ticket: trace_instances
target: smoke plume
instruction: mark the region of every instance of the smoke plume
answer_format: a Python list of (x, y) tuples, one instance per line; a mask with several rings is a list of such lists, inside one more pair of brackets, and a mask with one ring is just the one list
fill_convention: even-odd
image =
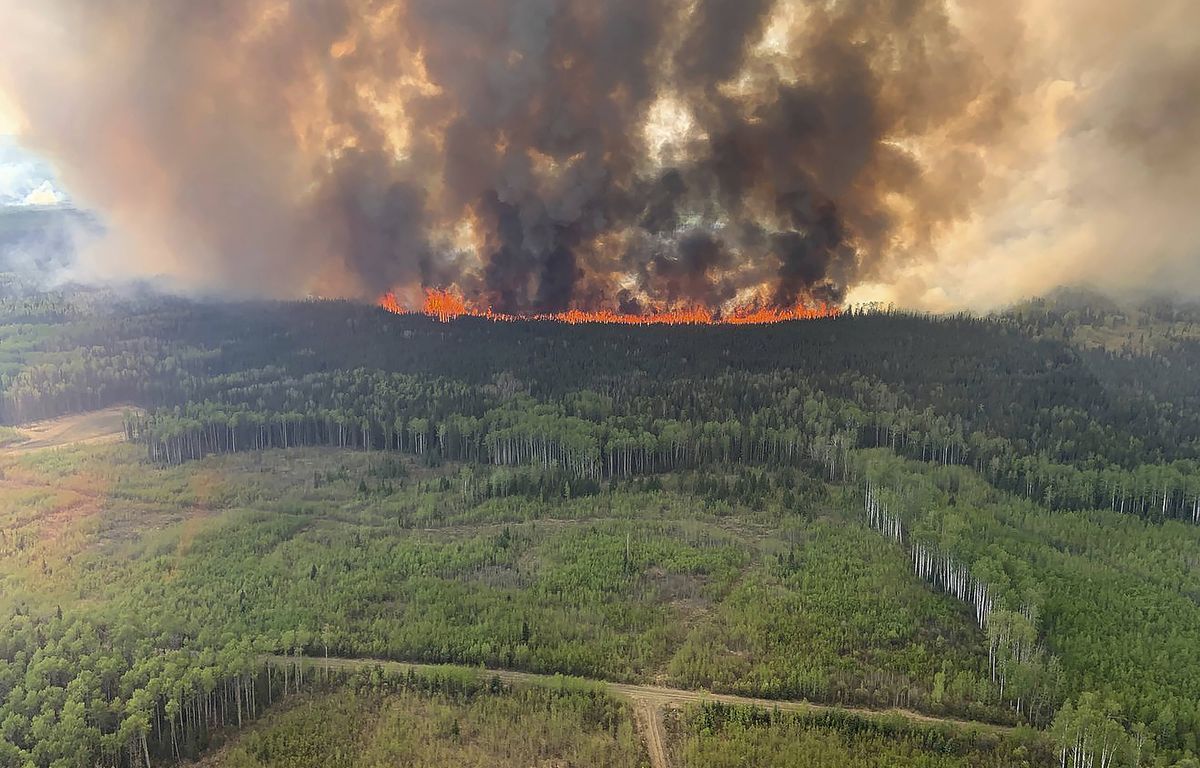
[(1190, 0), (1088, 2), (1035, 0), (1005, 4), (935, 0), (486, 0), (109, 0), (0, 0), (6, 40), (0, 51), (0, 90), (20, 111), (24, 142), (51, 159), (74, 199), (98, 209), (111, 232), (90, 266), (111, 272), (166, 275), (194, 288), (269, 295), (419, 296), (422, 287), (453, 288), (478, 304), (506, 312), (551, 312), (577, 307), (631, 310), (696, 303), (714, 309), (875, 296), (920, 305), (986, 304), (1113, 266), (1114, 284), (1169, 278), (1200, 282), (1196, 256), (1200, 233), (1190, 210), (1200, 176), (1200, 64)]

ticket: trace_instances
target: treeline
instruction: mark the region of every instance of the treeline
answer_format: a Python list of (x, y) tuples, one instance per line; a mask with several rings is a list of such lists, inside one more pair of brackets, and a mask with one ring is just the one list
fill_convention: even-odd
[[(898, 529), (915, 569), (938, 587), (971, 600), (978, 617), (980, 604), (988, 608), (985, 631), (991, 668), (1005, 686), (1005, 698), (1043, 684), (1060, 693), (1055, 705), (1068, 700), (1078, 707), (1081, 696), (1093, 691), (1120, 710), (1113, 718), (1130, 734), (1140, 722), (1159, 749), (1178, 755), (1197, 752), (1200, 729), (1200, 666), (1191, 661), (1190, 649), (1200, 642), (1200, 612), (1194, 599), (1200, 584), (1190, 566), (1195, 530), (1172, 521), (1161, 525), (1105, 510), (1050, 514), (1042, 507), (1001, 494), (967, 468), (913, 464), (878, 450), (855, 455), (855, 473), (872, 479), (873, 504), (868, 496), (866, 515), (874, 526), (894, 538)], [(1100, 759), (1083, 743), (1068, 750), (1067, 765)], [(1037, 698), (1024, 694), (1026, 712), (1038, 708)], [(1051, 710), (1041, 707), (1037, 721), (1047, 725)], [(1008, 659), (1016, 643), (1020, 646), (1015, 667)]]
[(612, 394), (583, 389), (548, 403), (495, 384), (482, 385), (361, 369), (290, 378), (271, 368), (191, 382), (188, 390), (197, 400), (175, 408), (128, 414), (126, 436), (145, 445), (149, 460), (170, 465), (216, 453), (311, 445), (402, 451), (449, 460), (556, 468), (582, 478), (620, 477), (735, 463), (763, 466), (821, 465), (829, 479), (849, 480), (848, 452), (858, 447), (885, 446), (901, 455), (933, 463), (974, 466), (996, 486), (1055, 509), (1107, 508), (1156, 520), (1183, 519), (1200, 523), (1200, 465), (1190, 459), (1125, 469), (1111, 464), (1100, 469), (1053, 463), (1043, 455), (1023, 455), (1012, 441), (975, 432), (964, 435), (961, 421), (925, 411), (871, 410), (886, 394), (875, 390), (859, 393), (853, 402), (816, 390), (810, 382), (782, 372), (755, 375), (727, 372), (703, 381), (689, 381), (684, 394), (656, 397), (625, 392)]
[(220, 729), (241, 726), (257, 717), (275, 699), (306, 684), (302, 664), (274, 670), (259, 660), (263, 650), (276, 650), (272, 644), (233, 639), (220, 648), (188, 648), (176, 638), (148, 636), (129, 624), (117, 626), (77, 616), (38, 617), (17, 610), (0, 627), (0, 766), (108, 766), (114, 768), (144, 768), (156, 763), (198, 757)]
[(176, 403), (185, 392), (188, 373), (202, 374), (209, 362), (221, 355), (218, 351), (169, 345), (151, 337), (118, 341), (102, 349), (74, 347), (69, 339), (58, 339), (43, 345), (43, 351), (24, 354), (25, 363), (14, 373), (1, 376), (0, 416), (5, 423), (16, 424), (51, 418), (68, 413), (97, 409), (128, 403), (146, 407), (161, 407)]
[[(565, 678), (512, 685), (482, 671), (462, 668), (429, 668), (404, 672), (375, 665), (351, 672), (345, 682), (322, 690), (321, 696), (304, 696), (260, 725), (242, 734), (210, 761), (221, 768), (291, 768), (298, 765), (326, 768), (356, 768), (360, 766), (403, 765), (430, 768), (458, 768), (469, 765), (496, 768), (524, 768), (535, 765), (604, 766), (608, 768), (646, 768), (645, 749), (634, 728), (632, 706), (600, 687)], [(319, 661), (311, 674), (322, 674)]]
[[(996, 318), (930, 317), (892, 312), (872, 312), (766, 328), (623, 328), (462, 320), (449, 324), (393, 315), (346, 302), (214, 305), (157, 297), (112, 299), (82, 294), (25, 298), (27, 303), (63, 308), (61, 317), (0, 329), (0, 421), (15, 423), (123, 403), (162, 412), (152, 453), (158, 461), (174, 462), (215, 452), (297, 444), (389, 448), (476, 461), (554, 465), (591, 478), (707, 465), (713, 459), (761, 464), (817, 459), (839, 478), (848, 448), (887, 446), (909, 458), (974, 466), (999, 487), (1057, 509), (1110, 508), (1154, 519), (1200, 519), (1200, 407), (1191, 371), (1200, 370), (1200, 345), (1186, 335), (1191, 311), (1151, 308), (1138, 323), (1149, 334), (1163, 322), (1175, 340), (1154, 357), (1123, 364), (1115, 352), (1074, 346), (1078, 331), (1048, 329), (1108, 326), (1108, 310), (1069, 309)], [(479, 423), (498, 406), (524, 395), (533, 400), (514, 408), (511, 424)], [(392, 392), (367, 393), (353, 388), (400, 381), (411, 380)], [(519, 412), (538, 410), (557, 424), (533, 424)], [(234, 423), (210, 424), (205, 408)], [(437, 390), (454, 389), (461, 401)]]
[[(304, 445), (316, 445), (404, 451), (447, 459), (506, 465), (536, 465), (559, 468), (581, 477), (624, 476), (706, 466), (716, 463), (794, 464), (806, 456), (820, 456), (836, 473), (850, 444), (815, 443), (799, 424), (787, 425), (784, 412), (769, 410), (752, 413), (746, 421), (731, 417), (718, 421), (650, 417), (637, 413), (619, 413), (613, 398), (590, 391), (576, 392), (562, 403), (540, 403), (525, 394), (505, 394), (455, 382), (362, 370), (310, 375), (301, 380), (277, 379), (258, 371), (208, 382), (204, 393), (220, 398), (149, 413), (129, 412), (126, 419), (126, 436), (146, 445), (148, 458), (159, 463), (178, 463), (213, 453)], [(827, 415), (814, 405), (810, 419), (816, 423)], [(254, 410), (261, 404), (270, 404), (279, 410)]]
[(1027, 596), (1019, 594), (1006, 594), (972, 573), (970, 568), (932, 543), (915, 540), (899, 516), (890, 512), (880, 490), (868, 482), (864, 496), (868, 524), (908, 550), (915, 575), (971, 606), (977, 622), (987, 636), (989, 676), (999, 699), (1006, 702), (1035, 725), (1046, 726), (1061, 702), (1063, 691), (1062, 669), (1058, 659), (1046, 651), (1038, 632), (1039, 606), (1025, 601)]
[[(496, 324), (467, 318), (447, 325), (419, 317), (401, 317), (346, 302), (307, 302), (287, 304), (198, 304), (166, 298), (116, 302), (100, 311), (90, 307), (79, 319), (44, 326), (52, 332), (26, 359), (27, 368), (0, 381), (8, 396), (0, 404), (0, 419), (9, 423), (68, 412), (90, 397), (103, 406), (126, 402), (144, 407), (174, 406), (203, 399), (204, 381), (251, 370), (274, 369), (281, 379), (362, 367), (526, 392), (541, 401), (560, 401), (585, 388), (611, 396), (621, 410), (667, 402), (672, 410), (701, 406), (707, 412), (686, 417), (718, 421), (776, 401), (775, 392), (706, 385), (714, 373), (778, 374), (776, 383), (787, 389), (791, 379), (875, 413), (937, 413), (965, 437), (973, 433), (1009, 439), (1018, 454), (1043, 454), (1052, 462), (1083, 466), (1095, 462), (1125, 467), (1200, 456), (1200, 413), (1188, 406), (1196, 396), (1190, 383), (1174, 379), (1152, 395), (1123, 383), (1122, 374), (1094, 371), (1085, 354), (1060, 340), (1033, 338), (1025, 328), (1004, 320), (878, 312), (759, 328), (623, 328), (536, 323)], [(706, 384), (704, 399), (690, 399), (695, 386)], [(64, 365), (73, 357), (83, 364), (69, 371)]]
[(1067, 704), (1059, 711), (1051, 729), (1051, 735), (1059, 754), (1060, 766), (1109, 768), (1119, 765), (1141, 766), (1154, 750), (1153, 739), (1144, 723), (1136, 722), (1127, 730), (1118, 719), (1120, 708), (1116, 703), (1090, 692), (1081, 696), (1077, 702)]
[[(1080, 466), (1055, 462), (1044, 453), (1024, 453), (1011, 440), (975, 432), (965, 435), (958, 424), (928, 412), (913, 414), (902, 410), (894, 414), (866, 414), (870, 422), (858, 431), (856, 447), (887, 447), (904, 457), (933, 463), (971, 466), (997, 487), (1035, 501), (1053, 509), (1077, 510), (1106, 508), (1157, 520), (1184, 519), (1200, 523), (1200, 463), (1193, 460), (1178, 460), (1167, 463), (1139, 463), (1127, 468), (1094, 460)], [(1072, 419), (1062, 413), (1063, 428), (1070, 427)]]
[[(145, 636), (130, 626), (117, 627), (76, 616), (35, 617), (21, 611), (11, 614), (0, 628), (0, 766), (103, 766), (109, 768), (141, 768), (199, 758), (218, 736), (256, 721), (277, 699), (303, 691), (335, 689), (344, 684), (356, 691), (379, 693), (413, 692), (423, 696), (440, 695), (467, 702), (481, 696), (514, 695), (512, 687), (472, 670), (448, 668), (396, 673), (377, 667), (347, 672), (327, 667), (320, 658), (304, 658), (306, 646), (313, 652), (329, 639), (320, 633), (293, 632), (272, 640), (230, 640), (221, 649), (181, 646), (178, 638)], [(552, 697), (575, 709), (589, 728), (610, 731), (625, 715), (622, 704), (593, 685), (567, 683), (516, 695), (517, 700), (550, 706)]]

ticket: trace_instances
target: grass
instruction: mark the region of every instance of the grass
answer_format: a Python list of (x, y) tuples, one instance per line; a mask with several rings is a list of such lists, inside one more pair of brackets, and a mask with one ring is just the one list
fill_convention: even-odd
[(438, 685), (435, 681), (407, 678), (369, 680), (361, 676), (356, 682), (322, 694), (303, 695), (250, 728), (201, 764), (210, 768), (265, 768), (422, 766), (426, 768), (524, 768), (528, 766), (611, 766), (615, 768), (641, 768), (649, 763), (634, 730), (630, 706), (601, 692), (564, 687), (489, 685)]
[(1010, 735), (982, 734), (934, 726), (916, 725), (899, 720), (869, 720), (850, 714), (833, 712), (811, 715), (706, 704), (667, 713), (667, 728), (671, 735), (672, 765), (694, 768), (722, 768), (739, 765), (768, 765), (774, 768), (884, 768), (895, 766), (910, 768), (1009, 768), (1013, 766), (1050, 765), (1055, 763), (1039, 733), (1021, 728)]
[(29, 439), (22, 432), (12, 427), (0, 425), (0, 448), (15, 446), (27, 441)]
[(224, 455), (169, 468), (147, 465), (136, 447), (118, 444), (73, 447), (0, 458), (0, 469), (10, 481), (0, 491), (0, 541), (20, 544), (0, 565), (6, 602), (48, 610), (78, 606), (101, 616), (158, 614), (168, 631), (218, 646), (229, 635), (278, 645), (290, 632), (312, 637), (323, 627), (334, 627), (334, 653), (441, 663), (479, 664), (636, 682), (664, 682), (757, 695), (812, 698), (855, 704), (921, 706), (935, 672), (981, 670), (984, 646), (961, 607), (924, 587), (909, 574), (904, 556), (826, 500), (799, 511), (783, 509), (772, 499), (750, 510), (735, 501), (698, 498), (669, 476), (661, 489), (633, 483), (574, 498), (532, 495), (473, 500), (462, 494), (462, 466), (425, 467), (410, 458), (323, 448)]

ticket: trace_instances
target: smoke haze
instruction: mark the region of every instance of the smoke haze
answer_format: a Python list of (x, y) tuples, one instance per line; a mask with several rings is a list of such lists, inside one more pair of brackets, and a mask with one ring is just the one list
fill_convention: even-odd
[(924, 308), (986, 307), (1083, 278), (1109, 289), (1200, 289), (1200, 220), (1192, 211), (1200, 185), (1200, 14), (1192, 1), (1078, 0), (948, 3), (937, 0), (794, 2), (783, 0), (489, 0), (333, 0), (110, 0), (0, 0), (6, 31), (0, 54), (0, 93), (17, 115), (23, 144), (50, 159), (73, 199), (102, 213), (109, 232), (83, 265), (98, 274), (163, 275), (193, 289), (268, 296), (341, 295), (373, 299), (388, 288), (415, 302), (422, 287), (454, 288), (478, 303), (506, 312), (551, 312), (577, 307), (634, 310), (681, 304), (789, 306), (799, 301), (881, 299)]

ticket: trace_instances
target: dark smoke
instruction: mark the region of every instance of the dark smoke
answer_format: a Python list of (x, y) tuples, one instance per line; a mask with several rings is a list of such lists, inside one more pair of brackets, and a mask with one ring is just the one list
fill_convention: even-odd
[[(875, 276), (881, 265), (917, 257), (939, 229), (966, 215), (979, 191), (970, 174), (930, 174), (919, 146), (952, 134), (964, 166), (997, 125), (1005, 82), (983, 66), (951, 23), (942, 0), (855, 0), (807, 3), (761, 0), (700, 0), (692, 7), (666, 0), (414, 0), (410, 2), (193, 0), (47, 0), (31, 8), (0, 0), (24, 43), (0, 80), (26, 112), (35, 146), (57, 159), (69, 187), (131, 234), (121, 262), (238, 289), (286, 295), (309, 291), (373, 296), (397, 286), (454, 286), (472, 298), (505, 312), (546, 312), (581, 306), (639, 311), (663, 304), (701, 303), (717, 311), (732, 304), (840, 300), (849, 286)], [(63, 124), (62, 102), (78, 110), (70, 125)]]
[(721, 270), (731, 266), (732, 257), (725, 249), (724, 244), (711, 233), (703, 231), (693, 231), (679, 239), (677, 247), (668, 253), (657, 255), (649, 265), (651, 276), (646, 281), (655, 287), (655, 294), (664, 296), (668, 302), (678, 304), (698, 304), (706, 306), (719, 306), (733, 297), (730, 286), (723, 284), (717, 276)]

